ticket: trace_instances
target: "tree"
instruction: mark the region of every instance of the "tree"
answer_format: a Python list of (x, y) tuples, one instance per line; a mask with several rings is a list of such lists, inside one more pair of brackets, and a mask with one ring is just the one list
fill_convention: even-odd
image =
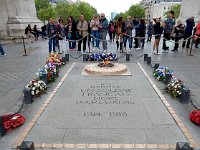
[(127, 12), (128, 15), (137, 17), (144, 18), (145, 16), (145, 12), (144, 8), (139, 5), (132, 5)]
[(127, 12), (123, 13), (122, 12), (118, 14), (117, 14), (113, 20), (117, 21), (119, 17), (121, 17), (125, 19), (129, 16), (128, 15)]
[(55, 20), (56, 14), (52, 6), (50, 5), (46, 8), (40, 9), (38, 12), (38, 17), (41, 21), (45, 21), (51, 19), (49, 18), (54, 18)]
[(93, 16), (93, 15), (97, 13), (97, 10), (88, 3), (87, 2), (79, 1), (78, 0), (77, 5), (78, 9), (80, 13), (80, 15), (84, 15), (85, 19), (87, 20), (91, 20)]
[(38, 12), (40, 9), (43, 9), (47, 8), (50, 4), (49, 5), (49, 0), (35, 0), (36, 11)]
[(175, 17), (176, 18), (178, 18), (180, 15), (181, 5), (179, 4), (175, 5), (173, 5), (170, 10), (173, 11), (174, 11)]

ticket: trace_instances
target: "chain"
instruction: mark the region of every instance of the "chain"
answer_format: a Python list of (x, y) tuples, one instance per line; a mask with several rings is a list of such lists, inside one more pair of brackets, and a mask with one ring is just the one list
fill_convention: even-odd
[(123, 55), (117, 58), (120, 59), (126, 56), (126, 54)]
[(136, 56), (132, 54), (130, 54), (130, 56), (136, 59), (139, 59), (143, 57), (145, 55), (143, 54), (139, 56)]
[(70, 57), (74, 59), (78, 59), (84, 55), (82, 54), (77, 57), (71, 56), (73, 55), (69, 54)]

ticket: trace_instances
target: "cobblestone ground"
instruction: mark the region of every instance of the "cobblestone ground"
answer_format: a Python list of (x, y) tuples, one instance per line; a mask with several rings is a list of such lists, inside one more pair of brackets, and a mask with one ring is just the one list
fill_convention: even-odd
[[(42, 40), (37, 42), (26, 44), (27, 50), (29, 56), (22, 56), (24, 53), (22, 44), (12, 44), (3, 46), (8, 56), (4, 57), (0, 57), (0, 114), (2, 114), (10, 112), (15, 111), (15, 105), (16, 101), (22, 98), (22, 94), (23, 88), (28, 82), (35, 78), (37, 70), (42, 67), (43, 67), (48, 56), (48, 46), (46, 40)], [(163, 54), (158, 56), (153, 55), (152, 52), (152, 43), (146, 43), (144, 50), (131, 50), (131, 54), (135, 57), (131, 57), (131, 62), (140, 61), (151, 77), (152, 73), (152, 69), (143, 62), (142, 54), (145, 53), (152, 55), (152, 63), (153, 62), (160, 62), (161, 65), (174, 69), (176, 77), (184, 81), (191, 90), (192, 94), (192, 98), (195, 104), (200, 109), (200, 98), (199, 94), (200, 90), (200, 67), (199, 69), (200, 61), (200, 54), (199, 49), (194, 49), (193, 52), (194, 56), (190, 56), (186, 55), (186, 49), (181, 49), (176, 53), (171, 52), (167, 54)], [(179, 104), (179, 102), (171, 100), (173, 98), (168, 97), (177, 112), (190, 131), (200, 144), (200, 136), (199, 128), (191, 123), (188, 118), (188, 113), (193, 108), (189, 105), (183, 105)], [(10, 146), (19, 134), (21, 129), (19, 129), (0, 139), (0, 145), (3, 145), (3, 148)], [(36, 109), (40, 106), (41, 102), (38, 102), (32, 106), (26, 106), (23, 111), (23, 113), (28, 112), (25, 117), (32, 117)], [(71, 51), (70, 54), (73, 57), (79, 59), (74, 59), (70, 57), (70, 62), (77, 61), (82, 61), (82, 57), (78, 58), (81, 54), (75, 51)], [(114, 43), (108, 42), (108, 47), (110, 52), (116, 52), (116, 47)], [(124, 54), (121, 53), (117, 54), (121, 57), (118, 62), (125, 62), (125, 58)], [(156, 82), (157, 85), (161, 90), (163, 87), (160, 82)], [(92, 49), (96, 52), (99, 50)], [(64, 68), (67, 69), (68, 65)], [(138, 57), (138, 59), (135, 58)]]

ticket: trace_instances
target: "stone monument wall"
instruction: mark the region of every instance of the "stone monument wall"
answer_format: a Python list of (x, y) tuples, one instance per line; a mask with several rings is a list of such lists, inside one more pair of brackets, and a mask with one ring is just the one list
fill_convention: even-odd
[(21, 36), (24, 34), (24, 30), (27, 26), (29, 24), (33, 25), (32, 26), (36, 24), (39, 28), (44, 24), (37, 18), (34, 0), (0, 0), (0, 23), (0, 37), (4, 37)]
[(182, 0), (182, 2), (180, 16), (179, 18), (185, 22), (186, 19), (192, 16), (194, 16), (195, 20), (196, 21), (200, 20), (200, 0)]

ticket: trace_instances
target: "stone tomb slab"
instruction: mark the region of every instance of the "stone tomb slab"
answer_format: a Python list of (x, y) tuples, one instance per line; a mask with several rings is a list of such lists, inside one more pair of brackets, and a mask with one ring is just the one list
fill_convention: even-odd
[(131, 72), (132, 76), (82, 76), (81, 73), (86, 63), (77, 63), (72, 70), (52, 100), (28, 135), (25, 140), (30, 140), (36, 143), (53, 143), (62, 144), (66, 143), (73, 144), (123, 144), (174, 144), (179, 141), (183, 142), (187, 140), (177, 125), (144, 75), (136, 63), (126, 63)]

